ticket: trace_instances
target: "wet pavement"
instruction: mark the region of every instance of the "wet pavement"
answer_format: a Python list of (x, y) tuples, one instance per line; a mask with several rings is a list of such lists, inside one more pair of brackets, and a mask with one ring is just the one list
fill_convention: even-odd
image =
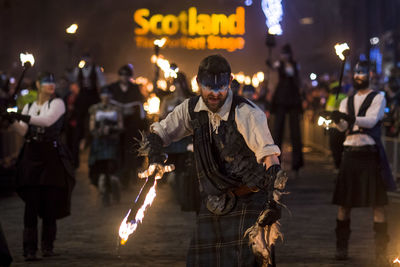
[[(58, 234), (55, 246), (60, 256), (52, 258), (47, 258), (39, 262), (27, 263), (23, 261), (22, 253), (23, 203), (16, 195), (0, 198), (0, 220), (14, 258), (13, 266), (181, 266), (185, 266), (185, 257), (194, 225), (195, 213), (181, 212), (169, 183), (160, 184), (155, 201), (146, 214), (143, 223), (124, 246), (118, 250), (118, 228), (137, 192), (137, 187), (123, 193), (121, 203), (106, 208), (102, 207), (97, 191), (89, 182), (87, 175), (87, 168), (83, 166), (78, 171), (76, 187), (73, 194), (72, 216), (58, 222)], [(327, 155), (310, 150), (305, 156), (307, 165), (300, 173), (300, 177), (290, 180), (287, 188), (290, 194), (284, 198), (291, 214), (284, 213), (282, 221), (282, 229), (285, 235), (284, 240), (277, 246), (276, 255), (278, 266), (373, 266), (374, 250), (372, 223), (372, 209), (355, 209), (352, 214), (352, 233), (349, 252), (351, 259), (346, 262), (338, 262), (333, 259), (335, 244), (334, 232), (336, 212), (336, 206), (330, 205), (335, 176), (335, 172)], [(390, 244), (389, 253), (393, 259), (397, 252), (400, 257), (400, 203), (392, 202), (388, 207), (389, 228), (392, 240)]]

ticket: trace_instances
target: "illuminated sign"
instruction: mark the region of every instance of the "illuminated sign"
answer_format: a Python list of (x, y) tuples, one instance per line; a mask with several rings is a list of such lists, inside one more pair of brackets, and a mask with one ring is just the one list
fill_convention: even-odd
[(134, 31), (136, 46), (145, 48), (154, 47), (154, 39), (147, 37), (147, 35), (166, 36), (168, 40), (166, 44), (167, 47), (179, 47), (189, 49), (224, 49), (228, 51), (233, 51), (244, 48), (245, 41), (243, 37), (245, 30), (245, 12), (244, 7), (237, 7), (235, 13), (230, 15), (220, 14), (199, 14), (195, 7), (191, 7), (186, 11), (182, 11), (177, 15), (168, 14), (166, 15), (158, 14), (150, 15), (150, 10), (145, 8), (137, 10), (134, 14), (134, 20), (137, 25)]

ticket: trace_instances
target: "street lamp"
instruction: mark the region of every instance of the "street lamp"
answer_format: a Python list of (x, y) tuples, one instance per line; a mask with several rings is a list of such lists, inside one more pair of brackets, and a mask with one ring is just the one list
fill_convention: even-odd
[(67, 34), (67, 41), (66, 41), (68, 52), (68, 67), (71, 68), (72, 64), (72, 53), (73, 47), (76, 41), (76, 33), (78, 29), (78, 24), (74, 24), (76, 23), (72, 24), (64, 30)]

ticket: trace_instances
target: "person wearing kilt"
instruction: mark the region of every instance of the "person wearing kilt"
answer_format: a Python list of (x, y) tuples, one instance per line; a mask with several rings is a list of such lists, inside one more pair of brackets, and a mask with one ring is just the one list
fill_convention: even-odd
[(23, 249), (25, 260), (30, 261), (40, 259), (36, 256), (38, 244), (38, 216), (42, 218), (41, 247), (43, 257), (54, 256), (53, 245), (56, 238), (57, 227), (56, 220), (70, 215), (71, 195), (75, 183), (74, 174), (74, 169), (71, 163), (71, 157), (65, 146), (60, 139), (65, 111), (64, 102), (58, 98), (54, 98), (55, 86), (54, 74), (45, 72), (38, 76), (36, 84), (38, 88), (38, 99), (31, 104), (26, 104), (21, 113), (8, 113), (8, 119), (14, 123), (10, 126), (26, 139), (19, 156), (17, 164), (17, 175), (16, 180), (17, 192), (25, 203), (23, 241)]
[[(280, 208), (271, 196), (276, 186), (276, 181), (281, 173), (278, 157), (281, 151), (274, 143), (269, 130), (265, 114), (254, 103), (232, 93), (230, 86), (232, 79), (230, 66), (226, 59), (219, 55), (211, 55), (201, 61), (198, 71), (197, 80), (200, 90), (200, 96), (195, 96), (185, 100), (179, 105), (162, 121), (153, 123), (150, 127), (150, 133), (142, 145), (148, 152), (149, 163), (162, 164), (165, 158), (162, 154), (164, 147), (189, 135), (193, 135), (194, 154), (197, 176), (199, 182), (201, 202), (193, 237), (190, 244), (187, 259), (187, 266), (266, 266), (273, 263), (266, 255), (270, 252), (265, 250), (265, 254), (259, 253), (253, 234), (245, 235), (251, 230), (275, 225), (280, 216)], [(259, 215), (268, 210), (268, 216)]]
[(336, 259), (343, 260), (348, 259), (348, 243), (350, 235), (350, 214), (352, 208), (361, 207), (373, 207), (374, 221), (373, 229), (375, 233), (376, 259), (380, 264), (384, 264), (389, 237), (387, 231), (387, 224), (384, 206), (388, 204), (387, 191), (396, 189), (396, 187), (381, 140), (381, 122), (386, 104), (384, 95), (369, 89), (369, 64), (365, 61), (359, 61), (354, 70), (353, 83), (356, 93), (341, 102), (339, 110), (332, 113), (332, 119), (340, 131), (346, 131), (346, 138), (344, 142), (344, 152), (333, 196), (333, 203), (339, 206), (338, 210), (336, 232)]

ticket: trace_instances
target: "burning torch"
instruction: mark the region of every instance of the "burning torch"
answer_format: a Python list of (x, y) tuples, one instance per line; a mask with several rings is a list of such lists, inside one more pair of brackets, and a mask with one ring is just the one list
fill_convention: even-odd
[(17, 83), (16, 88), (12, 97), (12, 100), (15, 101), (20, 90), (21, 90), (21, 86), (22, 82), (27, 70), (33, 66), (35, 62), (34, 56), (32, 54), (26, 53), (20, 53), (20, 60), (23, 67), (23, 70), (21, 74)]
[[(163, 47), (167, 40), (165, 37), (161, 39), (156, 39), (154, 42), (154, 46), (155, 58), (157, 58), (157, 60), (159, 56), (160, 48)], [(155, 75), (153, 83), (154, 88), (157, 88), (157, 82), (159, 78), (160, 67), (158, 65), (156, 59), (155, 66)]]
[(336, 94), (336, 101), (338, 98), (339, 94), (341, 90), (344, 71), (345, 66), (347, 57), (349, 55), (350, 51), (350, 49), (347, 43), (343, 43), (341, 44), (337, 44), (335, 45), (335, 49), (336, 53), (342, 62), (341, 67), (339, 82), (339, 86), (338, 90)]
[(134, 204), (125, 217), (122, 222), (119, 229), (119, 239), (120, 237), (119, 245), (125, 245), (130, 235), (135, 232), (139, 223), (141, 223), (144, 217), (144, 213), (148, 207), (152, 204), (156, 196), (156, 189), (157, 181), (163, 177), (164, 173), (173, 171), (175, 168), (174, 164), (169, 165), (155, 164), (151, 164), (145, 171), (138, 174), (138, 177), (142, 179), (146, 179), (144, 184), (140, 190), (135, 200)]

